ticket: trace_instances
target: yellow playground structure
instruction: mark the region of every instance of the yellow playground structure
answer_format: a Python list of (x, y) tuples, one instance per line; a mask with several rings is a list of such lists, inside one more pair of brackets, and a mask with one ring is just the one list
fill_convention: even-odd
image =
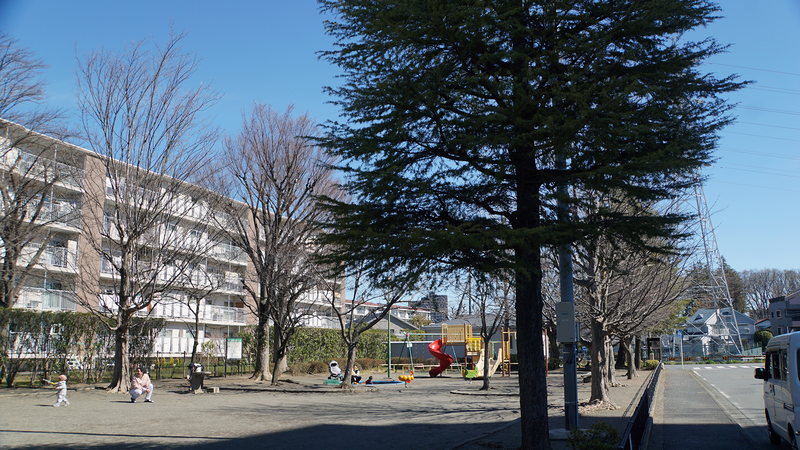
[[(441, 347), (450, 346), (465, 346), (465, 360), (462, 369), (462, 374), (465, 379), (482, 379), (484, 375), (484, 344), (481, 336), (473, 336), (471, 324), (448, 325), (442, 323), (442, 330)], [(510, 373), (511, 366), (510, 355), (511, 336), (516, 334), (504, 328), (501, 334), (502, 338), (501, 342), (490, 341), (491, 356), (489, 354), (489, 372), (487, 376), (491, 377), (500, 367), (503, 378)], [(500, 344), (498, 349), (496, 344)]]

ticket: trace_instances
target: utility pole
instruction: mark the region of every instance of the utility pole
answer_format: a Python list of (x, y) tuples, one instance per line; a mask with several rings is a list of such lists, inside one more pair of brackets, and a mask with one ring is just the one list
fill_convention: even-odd
[[(575, 318), (572, 255), (572, 248), (568, 242), (559, 247), (559, 270), (561, 302), (556, 305), (558, 339), (562, 344), (563, 375), (564, 383), (566, 431), (578, 427), (577, 365), (576, 360), (576, 344), (579, 340), (578, 327)], [(569, 196), (567, 183), (560, 183), (556, 189), (559, 195), (557, 207), (558, 221), (564, 223), (569, 222), (569, 211), (567, 203), (563, 200)], [(562, 152), (556, 159), (556, 169), (566, 170), (566, 159)]]

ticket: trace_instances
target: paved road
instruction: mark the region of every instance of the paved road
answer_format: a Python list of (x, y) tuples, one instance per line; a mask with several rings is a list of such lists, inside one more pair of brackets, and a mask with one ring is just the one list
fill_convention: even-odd
[(769, 444), (763, 412), (763, 402), (760, 383), (752, 377), (755, 365), (688, 365), (683, 368), (679, 366), (666, 366), (659, 385), (654, 414), (654, 421), (649, 448), (657, 450), (680, 450), (689, 448), (718, 449), (789, 449), (788, 445), (776, 446)]

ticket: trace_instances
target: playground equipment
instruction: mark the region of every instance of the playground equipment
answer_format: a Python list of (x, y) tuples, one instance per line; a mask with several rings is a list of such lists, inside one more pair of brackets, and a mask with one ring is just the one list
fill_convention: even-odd
[[(464, 347), (465, 361), (465, 366), (462, 370), (462, 374), (466, 379), (483, 378), (484, 343), (482, 338), (473, 336), (471, 324), (452, 325), (442, 324), (442, 338), (430, 344), (429, 349), (432, 355), (441, 361), (440, 366), (431, 369), (430, 373), (431, 377), (437, 376), (449, 367), (453, 361), (453, 357), (443, 352), (446, 345)], [(510, 340), (513, 333), (509, 330), (503, 330), (500, 348), (495, 352), (496, 342), (490, 342), (490, 348), (493, 354), (496, 353), (496, 357), (489, 359), (490, 365), (490, 371), (486, 376), (491, 377), (502, 366), (502, 377), (510, 373)]]
[(406, 383), (410, 383), (414, 378), (413, 373), (410, 375), (402, 375), (398, 376), (398, 379)]
[(431, 368), (429, 372), (430, 377), (436, 377), (449, 368), (453, 361), (453, 357), (447, 354), (442, 351), (442, 339), (440, 339), (430, 343), (428, 346), (430, 353), (436, 358), (440, 360), (440, 365), (436, 367)]
[[(462, 373), (465, 379), (482, 379), (484, 375), (484, 352), (482, 349), (474, 360), (473, 358), (473, 369), (464, 369)], [(501, 346), (497, 353), (497, 358), (489, 358), (489, 376), (491, 377), (499, 367), (503, 361), (503, 350)]]

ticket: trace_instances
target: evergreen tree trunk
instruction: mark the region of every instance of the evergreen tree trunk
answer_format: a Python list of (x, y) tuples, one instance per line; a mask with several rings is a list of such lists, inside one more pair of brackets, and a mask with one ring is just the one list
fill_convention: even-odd
[(542, 314), (543, 302), (541, 294), (541, 267), (538, 246), (532, 246), (524, 250), (519, 249), (518, 254), (530, 261), (531, 266), (535, 267), (529, 274), (517, 273), (517, 292), (516, 311), (518, 330), (518, 347), (522, 449), (551, 450), (549, 439), (543, 437), (549, 436), (546, 383), (546, 364), (543, 345), (542, 330)]

